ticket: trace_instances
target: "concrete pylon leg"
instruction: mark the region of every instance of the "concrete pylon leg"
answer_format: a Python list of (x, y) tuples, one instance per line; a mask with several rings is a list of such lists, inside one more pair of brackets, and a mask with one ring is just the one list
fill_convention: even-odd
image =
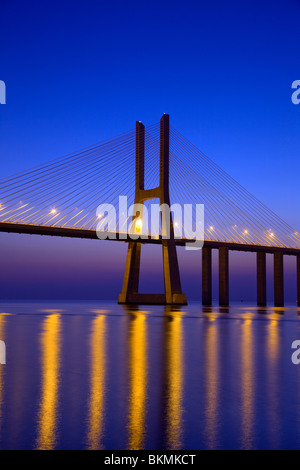
[(138, 293), (139, 279), (140, 266), (141, 244), (134, 242), (129, 242), (127, 255), (124, 275), (122, 292), (119, 296), (118, 303), (126, 303), (130, 301), (130, 295)]
[(211, 248), (203, 246), (202, 251), (202, 304), (207, 306), (211, 305), (212, 301), (212, 271), (211, 267), (212, 261), (212, 252)]
[(182, 294), (177, 256), (176, 247), (174, 240), (166, 240), (162, 242), (163, 259), (164, 279), (166, 302), (166, 304), (176, 304), (187, 305), (186, 295)]
[(260, 306), (266, 306), (266, 253), (264, 252), (257, 252), (257, 305)]
[(229, 276), (228, 253), (228, 247), (220, 247), (219, 250), (219, 306), (229, 306)]
[(300, 306), (300, 255), (297, 255), (297, 273), (297, 302), (299, 308)]
[(283, 306), (284, 304), (284, 289), (283, 266), (283, 253), (281, 252), (275, 252), (274, 255), (274, 305), (277, 306)]

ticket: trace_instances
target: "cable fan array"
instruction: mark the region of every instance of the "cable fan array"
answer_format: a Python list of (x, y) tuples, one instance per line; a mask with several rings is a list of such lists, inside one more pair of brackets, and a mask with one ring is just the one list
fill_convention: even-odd
[(1, 181), (0, 192), (0, 222), (42, 225), (95, 230), (101, 214), (96, 215), (96, 209), (100, 203), (109, 203), (118, 208), (118, 195), (128, 196), (128, 200), (131, 204), (134, 199), (135, 129), (115, 138), (51, 162), (10, 178)]
[(204, 204), (205, 224), (204, 231), (204, 240), (229, 242), (247, 244), (300, 248), (300, 234), (291, 227), (238, 183), (176, 130), (171, 125), (170, 130), (170, 190), (172, 202), (199, 204)]
[[(128, 205), (133, 204), (135, 192), (135, 152), (136, 140), (135, 129), (116, 137), (19, 174), (0, 180), (0, 223), (26, 224), (94, 230), (104, 214), (95, 212), (100, 204), (110, 203), (116, 208), (116, 231), (124, 232), (124, 218), (119, 211), (119, 196), (126, 196)], [(209, 240), (248, 244), (300, 248), (300, 234), (287, 224), (240, 185), (209, 158), (171, 126), (170, 131), (170, 192), (171, 204), (192, 204), (193, 210), (192, 225), (196, 226), (195, 204), (204, 204), (204, 239)], [(157, 123), (145, 129), (145, 190), (159, 186), (160, 128)], [(184, 219), (177, 220), (175, 215), (174, 223), (175, 232), (188, 236), (185, 232)], [(145, 207), (150, 211), (151, 201), (146, 201)], [(126, 214), (126, 225), (132, 219)], [(118, 222), (121, 218), (123, 226)]]

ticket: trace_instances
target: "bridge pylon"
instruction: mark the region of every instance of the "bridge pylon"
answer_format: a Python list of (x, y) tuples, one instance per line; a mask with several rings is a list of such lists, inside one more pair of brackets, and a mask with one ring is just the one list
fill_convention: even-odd
[[(140, 266), (141, 246), (142, 240), (130, 241), (128, 247), (122, 291), (119, 297), (118, 302), (122, 304), (164, 304), (187, 305), (186, 295), (182, 293), (179, 269), (174, 234), (172, 215), (170, 211), (161, 211), (161, 227), (169, 227), (168, 238), (162, 238), (162, 248), (164, 279), (164, 294), (145, 294), (139, 293), (139, 280)], [(151, 189), (145, 189), (144, 185), (145, 153), (145, 126), (140, 122), (136, 122), (136, 164), (135, 203), (143, 205), (146, 200), (153, 199), (160, 199), (160, 205), (165, 204), (170, 207), (169, 184), (169, 115), (164, 114), (160, 121), (160, 181), (158, 187)]]

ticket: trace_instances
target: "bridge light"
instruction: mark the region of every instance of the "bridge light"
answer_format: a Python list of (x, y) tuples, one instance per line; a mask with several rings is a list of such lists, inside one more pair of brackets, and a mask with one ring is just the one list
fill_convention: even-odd
[(271, 237), (274, 237), (274, 233), (272, 231), (270, 234)]
[(52, 209), (50, 212), (50, 214), (56, 214), (57, 210), (56, 209)]
[(214, 230), (213, 226), (210, 226), (210, 230)]
[(244, 233), (247, 234), (248, 234), (248, 230), (245, 230)]
[(100, 213), (97, 217), (100, 218), (104, 217), (102, 216), (104, 215)]
[(136, 222), (136, 231), (139, 232), (141, 231), (142, 227), (142, 220), (140, 219), (139, 218)]
[(178, 227), (178, 223), (176, 221), (174, 225), (177, 227)]

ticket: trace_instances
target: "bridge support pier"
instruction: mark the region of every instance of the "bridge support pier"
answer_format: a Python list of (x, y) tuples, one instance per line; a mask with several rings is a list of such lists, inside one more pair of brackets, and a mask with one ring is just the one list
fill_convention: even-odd
[[(162, 249), (164, 276), (164, 294), (142, 294), (138, 292), (140, 263), (141, 242), (137, 241), (129, 243), (122, 291), (119, 297), (118, 303), (139, 304), (166, 304), (187, 305), (186, 296), (182, 293), (173, 224), (171, 211), (166, 210), (162, 210), (161, 215), (162, 238)], [(144, 180), (145, 136), (145, 130), (144, 125), (140, 122), (136, 122), (136, 174), (135, 197), (135, 204), (143, 205), (146, 200), (151, 199), (159, 198), (161, 204), (170, 207), (169, 188), (169, 116), (165, 114), (161, 117), (160, 126), (160, 182), (158, 187), (145, 190), (144, 185)], [(139, 216), (141, 219), (143, 215), (141, 212)]]
[(135, 295), (138, 293), (139, 277), (140, 265), (141, 243), (129, 242), (124, 275), (122, 292), (119, 296), (119, 303), (126, 303), (126, 298), (129, 295)]
[(277, 306), (283, 306), (284, 304), (284, 289), (283, 268), (283, 253), (281, 252), (275, 252), (274, 255), (274, 305)]
[(227, 247), (220, 247), (219, 250), (219, 306), (229, 306), (229, 265), (228, 261), (229, 257), (228, 254), (229, 252)]
[(257, 305), (260, 306), (266, 306), (267, 301), (266, 298), (266, 253), (264, 252), (257, 252)]
[(300, 306), (300, 255), (298, 255), (296, 256), (297, 262), (297, 302), (299, 308)]
[(202, 304), (208, 306), (212, 305), (212, 271), (211, 267), (212, 263), (212, 248), (203, 246), (202, 251)]

